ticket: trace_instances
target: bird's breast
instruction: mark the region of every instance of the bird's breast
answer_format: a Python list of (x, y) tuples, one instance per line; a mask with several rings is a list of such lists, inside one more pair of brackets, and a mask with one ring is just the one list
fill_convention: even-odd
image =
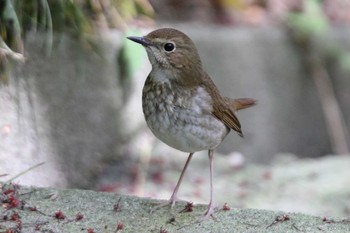
[(143, 105), (143, 111), (147, 124), (156, 137), (172, 147), (185, 152), (193, 152), (203, 150), (212, 149), (219, 145), (230, 130), (224, 124), (212, 114), (212, 100), (208, 92), (202, 86), (187, 88), (182, 87), (170, 82), (156, 82), (150, 76), (146, 81), (143, 91), (143, 95), (142, 99)]

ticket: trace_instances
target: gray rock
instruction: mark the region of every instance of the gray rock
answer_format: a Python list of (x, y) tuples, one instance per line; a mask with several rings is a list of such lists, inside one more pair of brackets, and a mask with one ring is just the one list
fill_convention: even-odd
[[(195, 205), (192, 212), (181, 212), (187, 204), (183, 202), (178, 203), (174, 209), (165, 208), (155, 211), (151, 214), (149, 210), (162, 201), (108, 193), (104, 193), (82, 190), (62, 190), (18, 187), (18, 191), (23, 194), (17, 199), (25, 202), (22, 208), (13, 208), (5, 211), (2, 204), (2, 220), (0, 225), (1, 229), (18, 229), (18, 223), (11, 220), (15, 210), (21, 221), (21, 232), (88, 232), (88, 229), (98, 232), (158, 232), (162, 229), (167, 232), (210, 232), (214, 233), (229, 232), (288, 232), (292, 233), (307, 232), (350, 232), (350, 225), (348, 220), (329, 218), (325, 219), (313, 216), (295, 213), (277, 212), (265, 210), (243, 209), (218, 210), (212, 219), (197, 223), (206, 207), (202, 205)], [(117, 230), (121, 223), (123, 230)], [(82, 217), (77, 219), (78, 214)]]

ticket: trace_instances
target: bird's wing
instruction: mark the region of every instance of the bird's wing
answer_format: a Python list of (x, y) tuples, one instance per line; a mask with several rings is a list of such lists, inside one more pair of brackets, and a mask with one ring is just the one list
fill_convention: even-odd
[(219, 107), (221, 106), (215, 107), (214, 105), (213, 113), (216, 117), (220, 119), (225, 125), (234, 130), (242, 137), (243, 137), (243, 134), (241, 129), (241, 125), (238, 119), (234, 113), (234, 111), (226, 106)]
[(203, 76), (203, 78), (204, 86), (212, 98), (213, 104), (213, 108), (212, 113), (228, 127), (238, 132), (239, 135), (243, 137), (243, 134), (241, 129), (241, 125), (239, 121), (234, 112), (236, 111), (235, 106), (236, 105), (230, 104), (229, 103), (228, 98), (223, 98), (220, 94), (218, 89), (214, 83), (206, 73)]

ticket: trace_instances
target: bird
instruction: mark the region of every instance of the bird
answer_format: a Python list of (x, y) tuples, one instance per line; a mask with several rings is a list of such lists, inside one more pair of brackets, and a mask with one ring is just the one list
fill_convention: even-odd
[(210, 200), (206, 211), (203, 215), (203, 219), (211, 217), (215, 211), (213, 188), (213, 164), (214, 150), (223, 140), (231, 130), (237, 132), (239, 136), (243, 137), (241, 125), (235, 114), (236, 111), (256, 105), (256, 100), (251, 98), (242, 98), (234, 99), (223, 96), (208, 74), (204, 71), (200, 56), (194, 43), (185, 33), (173, 28), (161, 28), (153, 31), (144, 36), (130, 36), (126, 38), (141, 45), (145, 48), (152, 67), (151, 71), (147, 77), (142, 92), (142, 107), (146, 123), (154, 135), (168, 146), (189, 154), (178, 181), (170, 198), (163, 206), (167, 205), (174, 206), (177, 200), (178, 191), (187, 168), (195, 152), (208, 150), (210, 181)]

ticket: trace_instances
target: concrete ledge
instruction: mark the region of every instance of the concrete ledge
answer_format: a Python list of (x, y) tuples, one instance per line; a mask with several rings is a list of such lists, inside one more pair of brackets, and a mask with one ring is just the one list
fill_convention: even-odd
[[(160, 200), (155, 200), (115, 194), (116, 193), (104, 193), (85, 190), (63, 190), (27, 187), (6, 185), (2, 185), (0, 198), (2, 205), (0, 212), (0, 232), (7, 232), (11, 228), (16, 229), (20, 224), (21, 228), (19, 232), (142, 232), (222, 232), (339, 232), (350, 232), (350, 224), (349, 220), (330, 219), (294, 213), (277, 212), (265, 210), (245, 209), (217, 210), (214, 218), (200, 223), (196, 221), (206, 209), (205, 205), (195, 205), (192, 212), (179, 213), (184, 209), (186, 203), (182, 202), (178, 203), (174, 209), (164, 208), (150, 214), (150, 208)], [(123, 224), (123, 229), (118, 230), (118, 223), (120, 229)], [(75, 218), (80, 214), (79, 221)]]

